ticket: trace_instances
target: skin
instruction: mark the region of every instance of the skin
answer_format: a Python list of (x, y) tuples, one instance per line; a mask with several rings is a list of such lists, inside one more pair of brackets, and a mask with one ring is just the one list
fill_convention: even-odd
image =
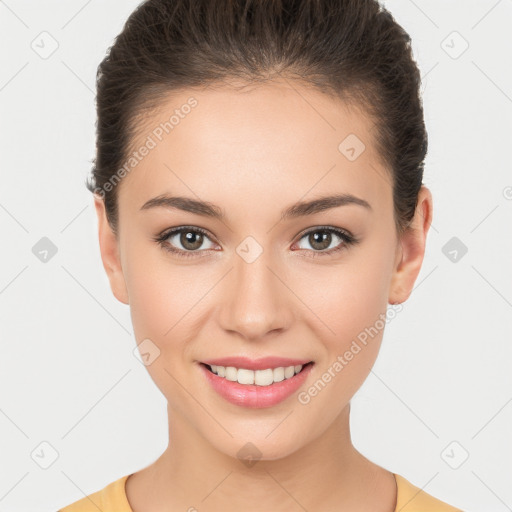
[[(118, 185), (119, 233), (116, 238), (107, 221), (102, 200), (95, 198), (102, 261), (115, 297), (130, 307), (137, 344), (149, 337), (161, 353), (146, 369), (168, 401), (169, 446), (155, 462), (127, 478), (126, 493), (134, 512), (185, 510), (217, 511), (308, 510), (394, 511), (397, 500), (394, 475), (365, 458), (351, 443), (349, 422), (350, 400), (368, 375), (379, 353), (383, 329), (307, 404), (300, 404), (296, 393), (274, 407), (254, 410), (230, 404), (206, 385), (197, 361), (219, 356), (244, 355), (253, 358), (265, 355), (307, 358), (316, 363), (301, 391), (308, 389), (347, 350), (360, 332), (373, 325), (389, 304), (401, 303), (408, 299), (423, 262), (427, 234), (432, 218), (432, 195), (423, 185), (411, 228), (399, 238), (395, 230), (390, 177), (375, 148), (373, 123), (361, 110), (302, 85), (278, 80), (240, 92), (228, 87), (174, 92), (151, 115), (144, 118), (135, 146), (193, 95), (199, 103)], [(209, 233), (193, 258), (181, 258), (166, 251), (152, 239), (166, 229), (185, 225), (205, 228)], [(334, 193), (351, 193), (371, 203), (371, 211), (353, 203), (303, 217), (280, 222), (280, 210), (300, 200), (309, 200)], [(163, 208), (140, 210), (143, 203), (163, 193), (198, 198), (218, 205), (227, 216), (224, 222), (188, 212)], [(300, 233), (320, 225), (346, 229), (361, 241), (329, 256), (307, 257), (323, 248)], [(367, 147), (355, 161), (349, 161), (337, 147), (350, 132), (357, 135)], [(248, 235), (254, 238), (264, 251), (253, 263), (247, 263), (235, 250)], [(249, 468), (236, 455), (250, 441), (261, 451), (261, 458)], [(178, 234), (167, 241), (179, 249), (190, 251)], [(333, 233), (328, 250), (345, 243)]]

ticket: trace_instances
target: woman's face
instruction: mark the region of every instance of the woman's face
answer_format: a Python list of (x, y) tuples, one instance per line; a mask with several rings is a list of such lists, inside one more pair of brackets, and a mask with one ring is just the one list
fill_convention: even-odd
[[(366, 378), (378, 354), (388, 301), (405, 300), (406, 290), (398, 269), (403, 253), (394, 226), (391, 181), (375, 149), (373, 124), (362, 112), (298, 84), (274, 83), (240, 92), (228, 88), (174, 93), (160, 109), (144, 119), (133, 148), (149, 148), (118, 186), (119, 214), (119, 238), (108, 271), (115, 297), (130, 305), (136, 341), (147, 354), (149, 373), (168, 401), (170, 415), (217, 449), (234, 457), (248, 441), (256, 445), (262, 459), (276, 459), (292, 453), (321, 435), (347, 407), (351, 398)], [(201, 361), (236, 356), (253, 359), (274, 356), (314, 362), (299, 388), (273, 405), (252, 402), (234, 403), (218, 393), (210, 384)], [(165, 195), (207, 202), (222, 218), (169, 206), (142, 207), (152, 199)], [(358, 202), (330, 203), (331, 207), (302, 209), (281, 218), (292, 206), (330, 196), (353, 195)], [(104, 262), (112, 239), (104, 222), (101, 239)], [(163, 245), (154, 240), (162, 233), (184, 225), (189, 231), (169, 235)], [(351, 244), (327, 228), (344, 232), (357, 241)], [(407, 282), (412, 285), (420, 264), (416, 264)], [(173, 125), (161, 126), (174, 114)], [(98, 215), (105, 215), (98, 201)], [(165, 249), (174, 246), (178, 254)]]

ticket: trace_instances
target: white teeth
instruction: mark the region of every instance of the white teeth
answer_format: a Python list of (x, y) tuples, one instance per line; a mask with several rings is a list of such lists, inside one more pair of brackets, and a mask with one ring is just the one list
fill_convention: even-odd
[(225, 372), (225, 378), (228, 380), (233, 381), (237, 381), (237, 377), (238, 371), (235, 367), (226, 367)]
[(294, 366), (288, 366), (290, 367), (286, 367), (284, 371), (284, 375), (285, 379), (292, 377), (294, 374), (295, 373)]
[[(273, 383), (274, 382), (273, 375), (273, 370), (271, 369), (266, 369), (264, 370), (257, 370), (253, 372), (250, 372), (255, 374), (255, 379), (254, 383), (257, 385), (263, 386), (267, 386)], [(239, 370), (240, 373), (240, 371), (244, 371), (244, 370)], [(250, 370), (246, 370), (245, 371), (249, 371)]]
[(211, 365), (212, 372), (233, 382), (236, 381), (241, 384), (255, 384), (261, 386), (267, 386), (272, 384), (275, 382), (279, 382), (292, 377), (301, 371), (303, 367), (302, 365), (297, 365), (293, 366), (272, 368), (261, 370), (238, 369), (234, 367), (225, 367), (217, 365)]
[(285, 374), (284, 367), (278, 367), (273, 370), (273, 381), (275, 382), (279, 382), (285, 379)]
[(237, 381), (241, 384), (254, 384), (255, 378), (255, 372), (247, 369), (241, 369), (237, 370)]

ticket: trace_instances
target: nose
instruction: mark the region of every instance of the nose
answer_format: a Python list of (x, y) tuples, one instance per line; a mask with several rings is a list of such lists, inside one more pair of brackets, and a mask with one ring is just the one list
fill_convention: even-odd
[(271, 259), (265, 251), (254, 261), (248, 262), (238, 255), (234, 256), (234, 267), (227, 277), (226, 281), (222, 290), (223, 296), (220, 318), (221, 326), (225, 331), (238, 334), (238, 336), (249, 341), (255, 341), (263, 339), (272, 334), (288, 329), (293, 320), (293, 294), (287, 286), (284, 273)]

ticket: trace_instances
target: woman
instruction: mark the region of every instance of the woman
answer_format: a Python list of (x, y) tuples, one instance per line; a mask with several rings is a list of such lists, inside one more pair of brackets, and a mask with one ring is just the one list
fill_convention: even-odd
[(129, 306), (142, 361), (168, 402), (169, 446), (154, 463), (61, 510), (65, 512), (93, 511), (144, 512), (184, 510), (219, 511), (458, 511), (415, 487), (408, 480), (371, 462), (352, 446), (349, 420), (350, 400), (363, 383), (377, 357), (390, 304), (397, 310), (409, 296), (421, 267), (432, 214), (432, 195), (422, 182), (427, 139), (419, 90), (420, 75), (412, 56), (409, 36), (376, 0), (216, 0), (146, 0), (133, 12), (98, 71), (97, 156), (89, 188), (94, 194), (102, 261), (115, 297)]

